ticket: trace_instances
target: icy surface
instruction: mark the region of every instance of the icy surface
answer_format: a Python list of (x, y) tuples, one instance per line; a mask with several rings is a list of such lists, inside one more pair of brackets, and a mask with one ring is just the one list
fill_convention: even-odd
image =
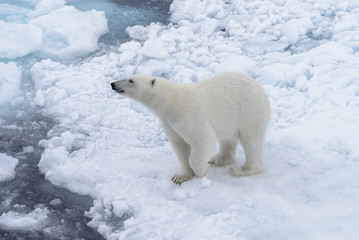
[(15, 167), (16, 167), (18, 163), (18, 159), (14, 158), (2, 153), (0, 153), (0, 182), (12, 179), (15, 175)]
[[(40, 35), (33, 31), (29, 45), (19, 44), (17, 49), (7, 52), (1, 48), (2, 58), (14, 58), (34, 51), (37, 55), (55, 57), (35, 64), (30, 68), (36, 91), (31, 106), (43, 109), (45, 114), (55, 119), (57, 124), (39, 144), (45, 148), (38, 167), (52, 183), (82, 194), (88, 194), (97, 200), (87, 215), (91, 220), (90, 225), (108, 239), (335, 239), (354, 239), (358, 236), (359, 186), (357, 179), (359, 172), (359, 24), (359, 4), (354, 1), (308, 0), (241, 1), (237, 0), (175, 0), (171, 6), (171, 23), (167, 25), (153, 23), (148, 26), (133, 26), (126, 30), (132, 41), (122, 44), (117, 51), (69, 65), (54, 59), (81, 57), (96, 48), (98, 38), (106, 31), (104, 15), (98, 11), (80, 11), (62, 1), (32, 0), (20, 7), (0, 3), (0, 12), (11, 12), (19, 15), (1, 19), (6, 32), (10, 23), (41, 30), (42, 38), (40, 45), (36, 40)], [(205, 178), (196, 178), (177, 187), (169, 180), (180, 166), (155, 116), (138, 104), (117, 95), (110, 89), (110, 82), (138, 72), (160, 75), (177, 82), (195, 82), (217, 73), (230, 70), (242, 71), (254, 76), (263, 86), (271, 101), (272, 121), (268, 133), (265, 160), (265, 174), (237, 179), (228, 174), (229, 167), (211, 168)], [(49, 237), (60, 231), (46, 227), (47, 209), (37, 207), (32, 212), (8, 211), (0, 216), (0, 227), (10, 229), (6, 220), (18, 221), (15, 225), (23, 229), (22, 220), (26, 218), (35, 223), (29, 227), (43, 230)], [(9, 86), (13, 89), (5, 94), (4, 102), (16, 104), (14, 100), (18, 93), (21, 73), (15, 63), (0, 64), (1, 88)], [(244, 153), (239, 146), (237, 153), (238, 159), (235, 165), (243, 164)], [(51, 206), (61, 206), (61, 200), (51, 199)]]
[[(333, 1), (265, 1), (175, 0), (171, 6), (172, 16), (170, 25), (152, 24), (148, 27), (138, 26), (126, 29), (133, 41), (122, 45), (117, 52), (94, 58), (81, 64), (68, 66), (52, 60), (45, 60), (32, 66), (31, 74), (35, 82), (37, 99), (34, 104), (45, 108), (47, 113), (59, 122), (57, 130), (49, 132), (48, 139), (40, 142), (45, 149), (39, 167), (53, 183), (82, 194), (89, 194), (96, 199), (93, 208), (87, 214), (93, 220), (89, 223), (108, 239), (353, 239), (358, 236), (359, 186), (357, 179), (359, 171), (359, 126), (359, 61), (358, 22), (359, 4), (353, 2)], [(110, 90), (110, 82), (141, 71), (160, 75), (177, 82), (195, 82), (217, 73), (228, 70), (243, 71), (255, 77), (264, 87), (270, 99), (272, 108), (272, 122), (268, 133), (265, 160), (266, 172), (258, 176), (239, 178), (230, 177), (227, 167), (210, 169), (205, 179), (197, 178), (178, 187), (170, 182), (171, 175), (179, 168), (179, 164), (155, 116), (138, 104), (118, 96)], [(243, 163), (244, 152), (239, 148), (237, 165)], [(115, 217), (126, 219), (122, 225)]]

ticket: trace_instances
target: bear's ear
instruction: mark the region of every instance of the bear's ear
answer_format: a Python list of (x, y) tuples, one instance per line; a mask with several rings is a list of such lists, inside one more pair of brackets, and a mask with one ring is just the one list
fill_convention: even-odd
[(152, 79), (151, 82), (151, 86), (154, 87), (155, 86), (157, 81), (155, 80), (157, 79)]

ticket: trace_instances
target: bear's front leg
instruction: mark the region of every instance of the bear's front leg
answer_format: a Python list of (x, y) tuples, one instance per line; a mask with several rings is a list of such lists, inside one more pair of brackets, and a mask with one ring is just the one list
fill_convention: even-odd
[(179, 185), (182, 183), (191, 179), (194, 177), (194, 173), (188, 163), (188, 159), (191, 150), (189, 145), (182, 140), (182, 141), (177, 140), (176, 142), (171, 142), (171, 144), (174, 150), (181, 165), (181, 170), (172, 177), (172, 182)]
[(180, 184), (193, 178), (195, 174), (194, 173), (189, 165), (188, 160), (190, 153), (190, 146), (182, 140), (178, 139), (175, 141), (171, 141), (171, 144), (176, 154), (181, 166), (181, 170), (176, 174), (172, 177), (172, 181), (176, 184), (180, 185)]
[(191, 151), (189, 159), (189, 164), (194, 173), (199, 177), (204, 177), (208, 171), (209, 163), (213, 153), (216, 140), (215, 135), (215, 134), (212, 129), (207, 128), (202, 131), (200, 135), (201, 138), (196, 139), (190, 146), (191, 147)]
[(188, 160), (190, 155), (190, 151), (191, 151), (190, 147), (172, 128), (164, 121), (163, 120), (162, 125), (164, 130), (179, 161), (181, 166), (181, 170), (173, 176), (171, 180), (176, 184), (180, 185), (180, 184), (193, 178), (195, 175), (190, 166), (189, 165)]

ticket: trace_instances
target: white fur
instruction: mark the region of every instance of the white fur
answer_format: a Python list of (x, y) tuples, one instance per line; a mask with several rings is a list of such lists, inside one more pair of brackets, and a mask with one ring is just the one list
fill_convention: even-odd
[[(230, 173), (235, 176), (245, 176), (260, 173), (263, 169), (262, 157), (263, 157), (265, 133), (270, 119), (270, 108), (269, 101), (263, 89), (252, 77), (236, 72), (223, 73), (193, 84), (175, 83), (163, 78), (140, 74), (115, 82), (116, 90), (121, 94), (134, 99), (145, 105), (157, 115), (181, 165), (181, 170), (173, 176), (172, 181), (179, 184), (192, 178), (196, 175), (202, 178), (207, 172), (209, 165), (218, 166), (229, 164), (235, 161), (236, 146), (239, 138), (246, 155), (244, 166), (231, 168)], [(217, 138), (219, 142), (220, 148), (218, 155), (212, 156)]]

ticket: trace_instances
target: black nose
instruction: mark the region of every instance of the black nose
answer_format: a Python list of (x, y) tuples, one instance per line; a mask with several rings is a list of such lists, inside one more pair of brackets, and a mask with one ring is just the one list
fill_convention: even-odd
[(112, 89), (115, 90), (116, 90), (116, 86), (115, 82), (112, 82), (111, 85)]

